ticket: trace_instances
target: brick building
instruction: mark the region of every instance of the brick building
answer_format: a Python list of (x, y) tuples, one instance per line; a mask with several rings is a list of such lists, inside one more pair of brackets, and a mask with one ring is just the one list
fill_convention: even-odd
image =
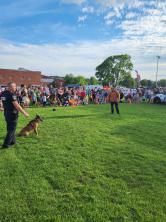
[(64, 85), (64, 79), (63, 77), (55, 76), (49, 76), (41, 75), (43, 74), (39, 71), (30, 71), (23, 68), (19, 68), (18, 70), (10, 69), (0, 69), (0, 86), (5, 86), (10, 82), (14, 82), (18, 85), (16, 86), (21, 86), (22, 84), (28, 86), (40, 86), (38, 85), (46, 86), (52, 84), (54, 81), (54, 85), (55, 83), (56, 87), (60, 87)]
[(23, 69), (19, 68), (21, 69), (16, 70), (10, 69), (0, 69), (0, 85), (4, 85), (5, 86), (10, 82), (17, 82), (15, 83), (19, 86), (22, 84), (24, 84), (28, 86), (31, 85), (40, 85), (41, 83), (41, 72), (39, 71), (31, 71)]

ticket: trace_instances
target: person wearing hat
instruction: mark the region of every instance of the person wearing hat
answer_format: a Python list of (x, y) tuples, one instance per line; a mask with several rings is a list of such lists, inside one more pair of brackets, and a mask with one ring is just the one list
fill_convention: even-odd
[(120, 99), (120, 95), (118, 91), (113, 87), (112, 86), (111, 92), (110, 92), (108, 97), (109, 99), (109, 101), (111, 105), (111, 112), (113, 115), (114, 111), (114, 105), (117, 113), (118, 114), (120, 114), (119, 110), (119, 106), (118, 106)]

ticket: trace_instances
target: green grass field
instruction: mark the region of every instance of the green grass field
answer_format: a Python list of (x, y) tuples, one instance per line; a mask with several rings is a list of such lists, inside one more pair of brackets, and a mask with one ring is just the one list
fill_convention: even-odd
[[(18, 138), (16, 146), (8, 150), (0, 149), (0, 221), (3, 222), (39, 222), (110, 222), (128, 222), (132, 221), (137, 222), (166, 222), (166, 106), (146, 104), (132, 105), (120, 104), (121, 115), (111, 115), (109, 109), (109, 105), (95, 105), (73, 108), (57, 108), (57, 112), (53, 112), (51, 108), (33, 108), (29, 110), (31, 117), (27, 119), (20, 115), (17, 132), (37, 113), (44, 117), (44, 121), (39, 128), (39, 136), (33, 135), (26, 138)], [(0, 113), (0, 143), (2, 143), (5, 135), (5, 123), (3, 117), (3, 113)]]

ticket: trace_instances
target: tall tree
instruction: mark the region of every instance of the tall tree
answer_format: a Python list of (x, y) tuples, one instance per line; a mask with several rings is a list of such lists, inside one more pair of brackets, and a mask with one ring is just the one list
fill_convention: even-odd
[(110, 82), (114, 85), (117, 85), (121, 82), (119, 81), (123, 81), (126, 76), (131, 76), (131, 72), (133, 68), (133, 65), (131, 61), (131, 57), (129, 55), (125, 54), (123, 55), (117, 55), (108, 57), (105, 61), (98, 66), (96, 68), (96, 74), (95, 74), (99, 81), (103, 82)]
[(95, 77), (91, 76), (89, 80), (89, 84), (92, 85), (97, 85), (98, 83), (98, 81)]

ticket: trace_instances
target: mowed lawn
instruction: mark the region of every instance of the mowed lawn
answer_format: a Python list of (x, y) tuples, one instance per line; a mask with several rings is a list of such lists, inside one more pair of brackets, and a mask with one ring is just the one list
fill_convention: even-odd
[[(111, 115), (109, 105), (92, 105), (73, 108), (57, 108), (57, 112), (53, 112), (51, 108), (36, 108), (29, 109), (30, 118), (26, 119), (20, 114), (17, 132), (37, 113), (44, 117), (44, 121), (39, 128), (39, 136), (33, 135), (26, 138), (18, 138), (16, 146), (8, 150), (0, 149), (0, 222), (15, 222), (39, 222), (106, 222), (110, 221), (117, 222), (166, 222), (166, 106), (162, 105), (142, 104), (136, 105), (120, 104), (121, 115)], [(5, 132), (5, 124), (2, 111), (0, 114), (0, 143), (2, 143)]]

